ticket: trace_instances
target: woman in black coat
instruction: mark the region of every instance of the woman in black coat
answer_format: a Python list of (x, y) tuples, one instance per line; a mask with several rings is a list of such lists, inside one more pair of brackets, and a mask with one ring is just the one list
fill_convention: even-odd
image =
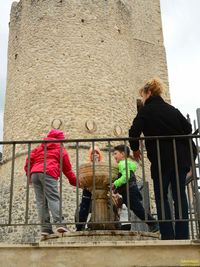
[[(174, 203), (175, 218), (176, 220), (174, 230), (172, 222), (161, 222), (160, 225), (161, 239), (189, 239), (189, 232), (188, 221), (181, 221), (181, 219), (188, 219), (188, 205), (185, 190), (185, 183), (186, 175), (190, 168), (191, 160), (189, 142), (187, 138), (175, 138), (174, 141), (170, 138), (156, 139), (146, 139), (145, 144), (147, 152), (147, 156), (151, 163), (151, 175), (153, 180), (155, 197), (157, 209), (158, 217), (159, 220), (172, 220), (171, 212), (168, 200), (168, 188), (171, 183), (172, 195)], [(181, 113), (179, 110), (165, 102), (161, 96), (164, 90), (164, 86), (159, 79), (152, 79), (143, 86), (140, 90), (140, 94), (142, 98), (143, 106), (139, 111), (133, 122), (131, 127), (129, 130), (129, 137), (140, 137), (142, 132), (145, 136), (165, 136), (186, 135), (191, 133), (192, 129), (191, 125)], [(136, 160), (140, 159), (139, 141), (135, 140), (130, 140), (130, 145)], [(175, 171), (178, 170), (178, 175)]]

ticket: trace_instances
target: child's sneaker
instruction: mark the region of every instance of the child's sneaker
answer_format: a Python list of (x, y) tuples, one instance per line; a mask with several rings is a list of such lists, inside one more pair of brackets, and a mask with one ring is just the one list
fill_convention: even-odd
[(64, 226), (59, 226), (56, 230), (56, 232), (60, 233), (64, 233), (68, 231), (66, 227)]
[(160, 228), (159, 230), (159, 225), (157, 223), (153, 223), (155, 224), (148, 225), (149, 229), (149, 233), (150, 232), (154, 233), (159, 232)]
[(41, 232), (41, 241), (43, 241), (49, 239), (58, 238), (59, 236), (52, 231), (45, 231)]
[(42, 237), (43, 236), (47, 236), (51, 234), (53, 234), (55, 233), (51, 230), (45, 230), (41, 232)]

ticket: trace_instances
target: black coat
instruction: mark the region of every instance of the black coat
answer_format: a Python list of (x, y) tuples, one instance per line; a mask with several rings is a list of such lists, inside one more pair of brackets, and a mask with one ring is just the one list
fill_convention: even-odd
[[(192, 129), (191, 125), (187, 120), (181, 113), (180, 111), (167, 103), (159, 96), (151, 96), (145, 101), (145, 105), (140, 109), (129, 130), (129, 137), (140, 137), (142, 132), (145, 136), (158, 136), (181, 135), (186, 135), (191, 133)], [(167, 168), (174, 169), (174, 151), (173, 146), (172, 139), (163, 139), (159, 141), (161, 163), (162, 171)], [(191, 159), (188, 139), (184, 138), (178, 139), (177, 137), (176, 142), (176, 146), (178, 162), (178, 165), (180, 168), (185, 167), (189, 170)], [(148, 158), (152, 164), (152, 167), (157, 169), (158, 165), (157, 149), (156, 140), (146, 140), (145, 143)], [(131, 150), (135, 151), (139, 149), (139, 141), (130, 141)]]

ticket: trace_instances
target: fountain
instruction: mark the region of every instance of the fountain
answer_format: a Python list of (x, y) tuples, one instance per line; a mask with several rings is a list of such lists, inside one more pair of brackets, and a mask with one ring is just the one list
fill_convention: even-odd
[[(118, 170), (117, 166), (111, 166), (108, 164), (100, 162), (94, 163), (96, 164), (91, 163), (81, 164), (79, 171), (79, 179), (81, 183), (81, 186), (87, 188), (92, 194), (92, 201), (91, 222), (90, 229), (95, 230), (111, 230), (117, 228), (117, 223), (113, 223), (115, 220), (115, 216), (113, 211), (110, 207), (109, 203), (111, 203), (111, 199), (109, 196), (109, 190), (110, 178), (112, 181), (118, 176)], [(102, 223), (105, 222), (110, 222), (111, 223)]]

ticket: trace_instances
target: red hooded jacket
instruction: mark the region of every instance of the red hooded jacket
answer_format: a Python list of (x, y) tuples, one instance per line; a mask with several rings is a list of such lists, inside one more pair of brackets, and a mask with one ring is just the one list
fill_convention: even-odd
[[(59, 178), (60, 174), (60, 146), (62, 146), (62, 171), (68, 179), (71, 185), (77, 186), (76, 185), (76, 176), (73, 171), (69, 156), (66, 150), (62, 145), (61, 143), (55, 143), (51, 142), (53, 143), (46, 143), (46, 174), (50, 176), (51, 176), (57, 180)], [(43, 143), (31, 151), (30, 158), (30, 176), (32, 173), (39, 172), (44, 172), (44, 154), (45, 144)], [(48, 134), (44, 139), (45, 140), (63, 140), (66, 138), (65, 137), (62, 131), (58, 130), (51, 130)], [(27, 156), (24, 168), (24, 169), (27, 175), (28, 172), (28, 158)]]

